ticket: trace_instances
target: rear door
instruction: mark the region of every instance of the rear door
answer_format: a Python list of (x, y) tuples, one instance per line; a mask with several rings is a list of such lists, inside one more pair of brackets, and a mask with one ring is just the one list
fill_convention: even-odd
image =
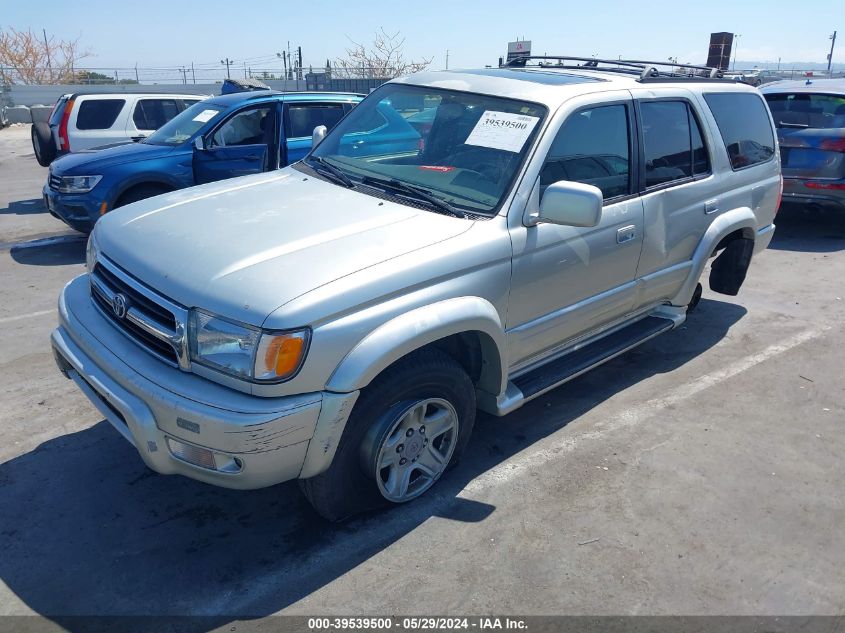
[(132, 114), (128, 119), (126, 125), (126, 136), (133, 140), (141, 140), (170, 120), (180, 112), (179, 104), (177, 98), (161, 96), (163, 97), (139, 98), (134, 106)]
[(312, 140), (312, 135), (314, 128), (323, 125), (330, 130), (338, 123), (345, 113), (344, 104), (340, 103), (309, 103), (294, 102), (286, 103), (284, 109), (285, 153), (281, 160), (287, 165), (302, 159), (311, 150)]
[(713, 176), (711, 156), (714, 143), (705, 130), (699, 104), (691, 92), (677, 87), (663, 90), (639, 89), (632, 91), (636, 101), (641, 140), (640, 158), (642, 166), (639, 185), (643, 203), (645, 231), (642, 253), (637, 271), (638, 285), (636, 308), (671, 299), (686, 279), (692, 265), (692, 255), (713, 218), (721, 210), (720, 192), (724, 185)]
[(226, 118), (205, 137), (206, 149), (194, 149), (193, 161), (194, 179), (197, 184), (262, 172), (276, 167), (275, 161), (278, 145), (279, 114), (278, 101), (243, 108)]

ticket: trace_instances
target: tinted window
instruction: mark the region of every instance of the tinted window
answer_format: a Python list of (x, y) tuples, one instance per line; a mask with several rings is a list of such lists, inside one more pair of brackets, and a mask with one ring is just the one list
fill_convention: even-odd
[(179, 112), (176, 99), (142, 99), (136, 105), (133, 117), (133, 121), (138, 129), (147, 130), (155, 130), (174, 117)]
[(239, 112), (224, 123), (212, 136), (212, 146), (228, 146), (262, 144), (271, 144), (274, 132), (272, 107), (260, 107)]
[(684, 102), (666, 101), (641, 103), (641, 110), (645, 164), (646, 188), (681, 179), (692, 177), (692, 158), (690, 128), (687, 107)]
[(766, 94), (765, 98), (771, 111), (776, 127), (797, 128), (840, 128), (845, 127), (845, 96), (835, 95), (800, 93), (783, 93), (781, 94)]
[(77, 117), (76, 126), (78, 130), (106, 129), (110, 128), (114, 123), (125, 103), (124, 99), (93, 99), (84, 101), (80, 104)]
[(693, 174), (697, 176), (710, 173), (710, 166), (709, 155), (705, 146), (698, 121), (690, 109), (689, 116), (693, 156)]
[(774, 139), (767, 110), (762, 100), (756, 94), (743, 93), (705, 94), (705, 99), (711, 110), (717, 123), (733, 169), (737, 169), (769, 160), (774, 154)]
[(319, 105), (290, 105), (288, 109), (289, 129), (289, 137), (293, 138), (308, 137), (312, 135), (314, 128), (324, 124), (330, 131), (344, 115), (342, 104), (321, 104)]
[(541, 196), (548, 185), (561, 180), (575, 181), (596, 186), (601, 190), (605, 199), (630, 193), (629, 140), (627, 109), (625, 105), (611, 105), (580, 111), (569, 117), (553, 141), (541, 173)]

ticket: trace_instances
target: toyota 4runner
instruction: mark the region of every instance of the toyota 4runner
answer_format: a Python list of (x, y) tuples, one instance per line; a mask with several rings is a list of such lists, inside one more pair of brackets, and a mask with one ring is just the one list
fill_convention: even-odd
[[(478, 409), (499, 416), (682, 322), (701, 294), (699, 280), (711, 256), (710, 288), (734, 296), (742, 284), (753, 254), (767, 248), (783, 186), (773, 124), (761, 95), (753, 88), (721, 79), (710, 69), (674, 65), (667, 72), (654, 63), (570, 58), (519, 58), (506, 68), (422, 73), (392, 81), (375, 90), (328, 133), (315, 129), (316, 147), (301, 161), (278, 171), (213, 183), (134, 203), (102, 218), (88, 240), (87, 273), (68, 283), (59, 300), (60, 325), (51, 336), (57, 363), (153, 470), (232, 488), (260, 488), (296, 478), (318, 513), (335, 520), (380, 504), (407, 502), (430, 489), (467, 444)], [(411, 134), (393, 135), (384, 111), (421, 121)]]

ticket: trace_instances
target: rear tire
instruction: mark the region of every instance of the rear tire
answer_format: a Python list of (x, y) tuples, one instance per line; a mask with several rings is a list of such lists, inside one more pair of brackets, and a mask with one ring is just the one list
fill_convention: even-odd
[(319, 514), (330, 521), (339, 521), (361, 512), (385, 506), (402, 504), (422, 495), (435, 485), (443, 473), (457, 462), (471, 434), (476, 412), (474, 385), (464, 370), (451, 356), (437, 349), (425, 349), (413, 353), (397, 362), (364, 389), (350, 416), (329, 469), (316, 476), (299, 482), (304, 495)]
[(35, 123), (31, 126), (31, 136), (33, 148), (37, 162), (42, 166), (47, 167), (56, 158), (57, 152), (48, 123), (43, 122)]

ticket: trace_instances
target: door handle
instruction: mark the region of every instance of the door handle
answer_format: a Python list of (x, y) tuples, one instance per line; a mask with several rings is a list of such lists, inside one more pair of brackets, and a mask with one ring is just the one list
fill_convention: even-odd
[(636, 227), (633, 225), (628, 225), (617, 230), (616, 239), (617, 243), (620, 244), (633, 240), (636, 236)]
[(704, 213), (708, 215), (717, 212), (719, 209), (719, 202), (716, 198), (705, 202), (704, 207)]

